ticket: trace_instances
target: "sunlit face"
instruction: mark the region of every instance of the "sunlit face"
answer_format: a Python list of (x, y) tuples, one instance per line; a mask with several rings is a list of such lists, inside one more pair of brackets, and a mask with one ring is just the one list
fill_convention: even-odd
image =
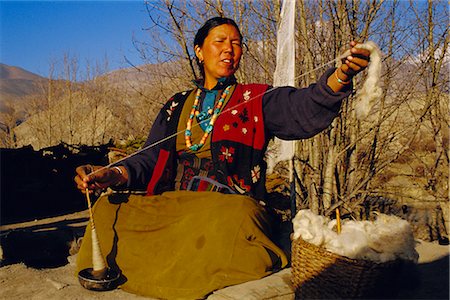
[(234, 74), (238, 68), (242, 53), (242, 43), (238, 30), (233, 25), (223, 24), (210, 30), (202, 46), (195, 46), (195, 51), (196, 55), (200, 61), (203, 61), (205, 76), (205, 88), (211, 89), (216, 85), (219, 78), (228, 77)]

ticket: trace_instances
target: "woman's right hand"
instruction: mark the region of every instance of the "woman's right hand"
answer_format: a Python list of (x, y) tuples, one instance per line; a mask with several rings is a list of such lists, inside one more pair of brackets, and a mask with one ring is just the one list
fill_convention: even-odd
[(100, 190), (112, 186), (116, 186), (125, 182), (126, 182), (122, 172), (119, 172), (118, 167), (106, 168), (101, 166), (83, 165), (76, 168), (76, 175), (74, 179), (78, 189), (83, 193), (85, 193), (87, 188), (90, 193), (96, 190)]

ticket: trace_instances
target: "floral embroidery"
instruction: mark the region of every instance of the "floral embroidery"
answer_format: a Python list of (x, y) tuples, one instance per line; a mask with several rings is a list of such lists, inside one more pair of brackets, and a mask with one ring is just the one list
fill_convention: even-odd
[(182, 189), (186, 190), (189, 182), (190, 182), (192, 178), (196, 175), (193, 169), (189, 167), (185, 167), (183, 178), (181, 182)]
[(227, 147), (222, 146), (220, 150), (221, 152), (220, 156), (219, 154), (219, 159), (222, 161), (226, 161), (229, 163), (231, 163), (233, 160), (233, 155), (235, 151), (236, 150), (232, 147), (227, 148)]
[[(213, 171), (213, 165), (212, 161), (209, 161), (208, 159), (208, 161), (204, 163), (203, 168), (205, 171), (210, 172), (212, 169)], [(214, 179), (216, 177), (214, 176), (210, 176), (210, 178)]]
[(189, 184), (193, 177), (199, 175), (208, 177), (213, 179), (215, 178), (214, 173), (214, 166), (212, 160), (208, 159), (200, 159), (193, 156), (189, 154), (180, 155), (179, 167), (181, 167), (177, 169), (177, 175), (181, 174), (179, 184), (179, 189), (186, 190)]
[(259, 165), (255, 166), (251, 172), (252, 182), (255, 183), (260, 179), (260, 166)]
[(245, 123), (249, 121), (248, 112), (247, 108), (244, 108), (242, 112), (239, 115), (239, 117), (243, 123)]
[(258, 121), (258, 116), (254, 116), (254, 122), (257, 123)]
[(232, 110), (231, 113), (233, 115), (235, 115), (239, 112), (236, 110)]
[(237, 122), (233, 122), (232, 125), (234, 128), (237, 128), (239, 124)]
[(247, 128), (242, 128), (242, 132), (243, 134), (247, 134), (248, 131)]
[(244, 92), (243, 97), (244, 95), (244, 100), (246, 101), (250, 100), (250, 96), (251, 92), (252, 91), (248, 90)]
[(169, 109), (166, 110), (167, 114), (168, 114), (167, 121), (170, 121), (171, 115), (172, 117), (173, 112), (178, 105), (180, 103), (178, 103), (174, 101), (173, 100), (169, 108)]
[(225, 132), (229, 130), (230, 128), (231, 127), (227, 124), (226, 123), (223, 127), (223, 129)]
[(245, 184), (245, 183), (243, 179), (239, 179), (237, 175), (233, 175), (233, 177), (229, 176), (227, 178), (228, 186), (235, 190), (241, 194), (243, 194), (250, 191), (250, 186)]
[(192, 165), (191, 161), (187, 160), (183, 160), (182, 165), (186, 167), (188, 167), (192, 166)]

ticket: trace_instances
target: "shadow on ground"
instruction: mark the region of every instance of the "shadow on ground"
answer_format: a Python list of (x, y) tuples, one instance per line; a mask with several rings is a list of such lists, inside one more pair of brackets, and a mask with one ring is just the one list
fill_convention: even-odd
[(449, 257), (448, 255), (432, 262), (415, 265), (410, 264), (404, 267), (399, 275), (400, 283), (400, 291), (396, 299), (449, 299)]
[(63, 266), (68, 263), (67, 257), (74, 254), (78, 251), (88, 218), (76, 218), (78, 219), (66, 220), (41, 225), (31, 226), (9, 231), (0, 232), (0, 243), (2, 251), (2, 259), (0, 262), (0, 267), (7, 265), (19, 263), (23, 263), (28, 267), (39, 269), (46, 268), (54, 268)]

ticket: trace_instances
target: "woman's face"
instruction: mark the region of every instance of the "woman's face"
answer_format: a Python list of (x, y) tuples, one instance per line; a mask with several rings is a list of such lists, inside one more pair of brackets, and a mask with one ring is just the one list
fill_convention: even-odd
[(210, 30), (201, 47), (197, 45), (194, 49), (199, 60), (203, 62), (205, 77), (205, 88), (211, 89), (216, 85), (219, 78), (228, 77), (234, 74), (238, 68), (242, 53), (241, 39), (238, 30), (233, 25), (223, 24)]

